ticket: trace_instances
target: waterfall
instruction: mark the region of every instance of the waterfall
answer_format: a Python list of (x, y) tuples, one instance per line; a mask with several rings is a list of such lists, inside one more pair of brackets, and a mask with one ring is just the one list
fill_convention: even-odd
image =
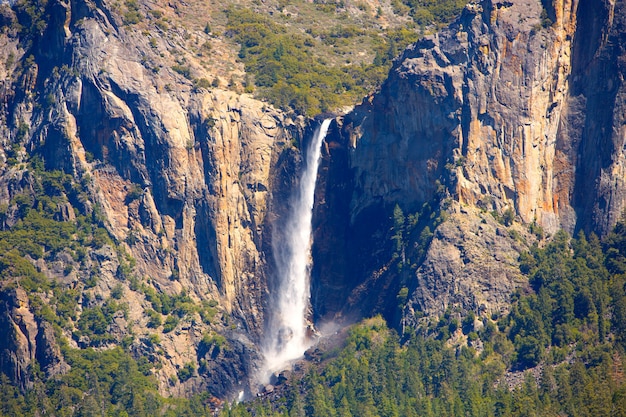
[(264, 353), (265, 363), (261, 379), (267, 381), (272, 373), (284, 369), (290, 362), (303, 356), (311, 341), (307, 335), (307, 316), (310, 300), (310, 282), (312, 215), (316, 180), (320, 158), (322, 142), (327, 133), (331, 119), (326, 119), (316, 131), (305, 152), (306, 159), (303, 169), (298, 190), (292, 198), (291, 210), (286, 221), (275, 228), (272, 244), (277, 273), (278, 288), (273, 300), (268, 327), (265, 333)]

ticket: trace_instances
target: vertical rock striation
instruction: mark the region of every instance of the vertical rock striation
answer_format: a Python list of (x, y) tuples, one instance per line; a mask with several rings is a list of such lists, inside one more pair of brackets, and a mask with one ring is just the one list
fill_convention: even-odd
[[(350, 197), (337, 200), (328, 209), (337, 220), (323, 222), (317, 236), (329, 239), (318, 243), (318, 253), (326, 253), (323, 263), (333, 255), (323, 248), (342, 248), (348, 259), (335, 270), (361, 273), (348, 292), (353, 295), (378, 290), (392, 291), (406, 285), (412, 291), (404, 312), (440, 313), (451, 306), (484, 311), (506, 308), (509, 292), (523, 283), (514, 254), (525, 248), (509, 236), (512, 232), (484, 217), (486, 212), (513, 217), (525, 224), (535, 223), (551, 234), (558, 230), (607, 233), (623, 211), (626, 200), (624, 144), (623, 65), (626, 10), (624, 2), (573, 0), (540, 1), (536, 0), (505, 1), (487, 0), (468, 3), (458, 20), (442, 31), (419, 40), (398, 58), (380, 91), (368, 98), (343, 118), (343, 129), (331, 138), (350, 154), (342, 170), (349, 174)], [(412, 270), (410, 278), (387, 267), (393, 247), (380, 242), (390, 238), (392, 210), (395, 203), (408, 213), (418, 212), (425, 203), (448, 211), (449, 219), (437, 228), (423, 261)], [(360, 241), (333, 236), (324, 228), (348, 223), (352, 235), (365, 231)], [(336, 177), (327, 179), (326, 201), (330, 201)], [(513, 233), (530, 242), (523, 228)], [(341, 152), (331, 150), (328, 159), (337, 158)], [(395, 304), (395, 293), (389, 295), (388, 304)], [(367, 257), (357, 255), (365, 250)]]
[[(231, 349), (205, 365), (217, 395), (225, 395), (251, 373), (263, 327), (266, 290), (266, 233), (272, 227), (266, 219), (270, 205), (275, 165), (284, 149), (289, 149), (293, 134), (298, 136), (302, 125), (286, 119), (282, 113), (245, 94), (202, 87), (172, 70), (168, 54), (144, 34), (130, 30), (106, 2), (50, 0), (43, 12), (47, 19), (43, 30), (24, 40), (14, 33), (4, 39), (13, 50), (23, 70), (7, 69), (7, 79), (2, 85), (2, 132), (6, 134), (5, 149), (9, 149), (20, 125), (29, 127), (20, 141), (26, 152), (42, 155), (47, 169), (60, 169), (89, 185), (89, 201), (84, 202), (89, 211), (98, 210), (112, 238), (137, 261), (133, 273), (141, 283), (171, 296), (184, 292), (196, 302), (217, 299), (223, 322), (212, 324), (214, 329), (227, 335)], [(172, 374), (185, 363), (202, 359), (196, 348), (207, 326), (199, 325), (163, 337), (164, 365), (158, 376), (165, 393)], [(144, 310), (151, 306), (142, 294), (134, 294), (129, 307), (137, 335), (146, 338), (149, 331)], [(116, 271), (102, 270), (103, 288), (114, 288)], [(15, 193), (5, 181), (0, 203), (8, 203)], [(4, 164), (0, 175), (16, 175)], [(6, 19), (17, 19), (5, 5)], [(12, 365), (19, 380), (21, 365)], [(178, 386), (171, 392), (184, 393)], [(71, 204), (66, 212), (73, 215)]]
[(577, 151), (572, 163), (575, 170), (575, 182), (572, 201), (578, 215), (579, 227), (587, 231), (596, 231), (603, 235), (610, 230), (623, 213), (626, 201), (626, 161), (624, 151), (626, 140), (626, 88), (624, 81), (626, 54), (626, 4), (622, 1), (609, 1), (595, 2), (581, 0), (578, 9), (578, 22), (572, 52), (572, 68), (570, 88), (566, 104), (565, 120), (557, 138), (561, 143), (571, 143), (571, 147)]
[(456, 22), (436, 35), (427, 37), (408, 48), (397, 61), (380, 93), (350, 116), (359, 132), (352, 162), (358, 179), (353, 207), (357, 213), (374, 195), (386, 201), (401, 201), (404, 205), (421, 204), (436, 197), (438, 182), (447, 186), (450, 193), (460, 202), (500, 210), (510, 207), (526, 222), (537, 221), (552, 231), (564, 226), (572, 230), (577, 222), (571, 199), (573, 174), (555, 165), (558, 151), (557, 136), (570, 87), (571, 60), (570, 53), (576, 27), (576, 2), (560, 2), (555, 13), (555, 22), (550, 26), (541, 20), (542, 4), (538, 1), (528, 0), (516, 2), (485, 2), (469, 4)]
[(0, 345), (0, 368), (10, 379), (19, 383), (21, 389), (32, 388), (32, 374), (35, 361), (47, 377), (52, 377), (66, 372), (69, 368), (62, 355), (51, 325), (36, 318), (31, 311), (28, 297), (25, 291), (19, 287), (14, 289), (3, 289), (0, 293), (0, 337), (2, 341)]

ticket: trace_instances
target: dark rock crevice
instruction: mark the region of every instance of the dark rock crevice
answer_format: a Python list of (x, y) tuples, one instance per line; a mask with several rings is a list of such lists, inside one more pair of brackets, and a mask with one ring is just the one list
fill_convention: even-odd
[[(120, 166), (122, 175), (127, 167), (135, 165), (145, 168), (145, 172), (141, 171), (127, 172), (127, 178), (134, 182), (145, 184), (148, 178), (150, 186), (154, 189), (153, 193), (158, 211), (175, 219), (177, 229), (182, 229), (182, 212), (184, 208), (185, 198), (172, 189), (170, 182), (166, 174), (171, 167), (170, 143), (165, 139), (168, 132), (152, 109), (148, 100), (137, 92), (127, 91), (116, 84), (113, 80), (109, 80), (112, 93), (121, 98), (132, 112), (133, 122), (129, 127), (138, 130), (139, 134), (134, 142), (138, 145), (133, 149), (129, 149), (117, 158), (112, 159), (113, 163)], [(132, 132), (123, 132), (134, 136)]]
[(350, 149), (346, 140), (341, 137), (340, 125), (334, 121), (330, 127), (323, 146), (316, 188), (313, 222), (314, 239), (312, 247), (313, 267), (311, 273), (311, 300), (315, 321), (329, 319), (342, 310), (349, 293), (357, 283), (349, 277), (357, 278), (349, 270), (349, 260), (355, 256), (357, 248), (350, 246), (349, 239), (351, 235), (349, 206), (353, 187), (352, 171), (349, 166)]
[(597, 2), (581, 0), (578, 7), (578, 25), (574, 40), (572, 58), (571, 109), (580, 108), (580, 113), (570, 113), (571, 123), (579, 130), (570, 129), (577, 143), (575, 188), (573, 198), (578, 220), (576, 228), (588, 233), (594, 231), (602, 235), (607, 233), (623, 211), (626, 192), (623, 186), (614, 176), (621, 171), (624, 141), (621, 131), (625, 119), (626, 105), (624, 84), (622, 80), (626, 71), (623, 61), (626, 56), (623, 33), (626, 29), (626, 3), (619, 1), (614, 5), (607, 2)]

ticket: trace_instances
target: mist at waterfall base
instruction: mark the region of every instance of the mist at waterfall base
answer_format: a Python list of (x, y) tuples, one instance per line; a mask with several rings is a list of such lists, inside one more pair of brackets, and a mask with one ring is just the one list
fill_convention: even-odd
[(310, 287), (312, 216), (316, 181), (321, 152), (321, 145), (327, 133), (331, 119), (327, 119), (318, 127), (305, 152), (305, 161), (301, 175), (299, 187), (291, 198), (290, 210), (286, 221), (278, 225), (274, 231), (272, 245), (277, 274), (278, 287), (275, 292), (269, 319), (264, 338), (263, 351), (265, 362), (259, 376), (259, 382), (264, 383), (268, 382), (272, 374), (285, 369), (295, 360), (301, 358), (313, 342), (309, 334), (311, 330), (307, 324), (307, 319), (310, 306)]

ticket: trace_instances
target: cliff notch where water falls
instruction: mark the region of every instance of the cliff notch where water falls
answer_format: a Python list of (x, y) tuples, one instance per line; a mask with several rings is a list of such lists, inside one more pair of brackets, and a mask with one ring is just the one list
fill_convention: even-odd
[[(1, 98), (0, 221), (1, 262), (0, 321), (7, 331), (0, 345), (0, 369), (25, 391), (38, 366), (46, 379), (65, 374), (72, 368), (67, 351), (113, 351), (118, 345), (135, 358), (145, 358), (146, 373), (156, 378), (161, 395), (180, 396), (206, 391), (224, 399), (255, 384), (251, 379), (262, 360), (259, 350), (275, 279), (271, 240), (274, 225), (286, 219), (287, 201), (298, 181), (303, 147), (318, 122), (278, 110), (240, 90), (235, 79), (229, 92), (188, 44), (224, 43), (202, 30), (173, 29), (165, 33), (162, 20), (147, 2), (134, 3), (161, 32), (132, 31), (123, 13), (104, 0), (49, 0), (39, 16), (21, 3), (0, 5), (2, 29), (0, 53)], [(519, 254), (562, 229), (605, 235), (622, 215), (625, 201), (624, 114), (623, 86), (626, 9), (622, 1), (597, 0), (509, 1), (470, 2), (452, 25), (417, 41), (397, 58), (383, 86), (346, 114), (335, 117), (323, 146), (313, 217), (312, 316), (317, 321), (351, 322), (380, 312), (400, 330), (414, 328), (449, 311), (486, 316), (507, 310), (513, 291), (528, 285), (519, 269)], [(59, 248), (39, 233), (42, 225), (53, 225), (67, 245)], [(243, 73), (223, 47), (212, 50), (216, 61)], [(35, 236), (37, 249), (23, 244), (19, 236)], [(173, 16), (183, 13), (175, 6), (162, 7)]]

